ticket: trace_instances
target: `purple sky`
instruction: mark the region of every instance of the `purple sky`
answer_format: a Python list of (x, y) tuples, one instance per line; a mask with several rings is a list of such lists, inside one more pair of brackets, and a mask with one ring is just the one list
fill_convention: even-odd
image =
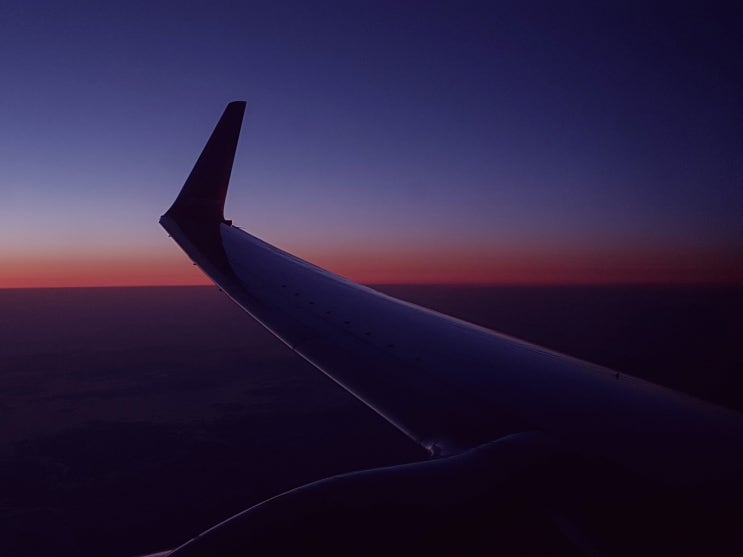
[(195, 283), (203, 280), (156, 223), (175, 196), (228, 100), (246, 99), (248, 107), (226, 215), (251, 233), (338, 272), (363, 281), (488, 282), (743, 281), (743, 47), (741, 14), (701, 2), (695, 7), (624, 2), (610, 9), (600, 3), (506, 2), (340, 2), (336, 3), (210, 2), (45, 3), (8, 1), (0, 5), (0, 188), (0, 286)]

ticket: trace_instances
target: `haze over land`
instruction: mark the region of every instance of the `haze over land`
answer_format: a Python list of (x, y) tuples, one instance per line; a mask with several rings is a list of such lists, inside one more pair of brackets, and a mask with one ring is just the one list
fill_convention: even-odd
[[(336, 473), (420, 459), (426, 456), (407, 438), (298, 357), (211, 286), (178, 288), (36, 289), (0, 291), (0, 411), (0, 554), (12, 556), (59, 554), (129, 556), (176, 545), (217, 522), (280, 491)], [(734, 408), (743, 409), (743, 366), (739, 346), (743, 292), (740, 288), (654, 287), (474, 288), (384, 286), (386, 292), (621, 371), (641, 376)]]

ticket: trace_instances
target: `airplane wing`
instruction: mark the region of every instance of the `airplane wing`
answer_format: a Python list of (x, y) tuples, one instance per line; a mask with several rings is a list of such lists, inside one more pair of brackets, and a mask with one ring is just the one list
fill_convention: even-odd
[(614, 372), (391, 297), (328, 272), (260, 240), (224, 219), (223, 209), (246, 103), (233, 101), (227, 107), (175, 202), (159, 221), (179, 246), (226, 294), (290, 348), (437, 457), (459, 456), (495, 440), (534, 433), (600, 466), (625, 471), (634, 478), (673, 490), (689, 490), (705, 495), (737, 485), (743, 471), (743, 418), (738, 414), (630, 376)]

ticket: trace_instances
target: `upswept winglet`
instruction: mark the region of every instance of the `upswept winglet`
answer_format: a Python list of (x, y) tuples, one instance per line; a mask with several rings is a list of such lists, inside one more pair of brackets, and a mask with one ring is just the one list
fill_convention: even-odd
[(176, 218), (186, 218), (199, 221), (220, 222), (224, 221), (224, 207), (234, 158), (246, 105), (246, 101), (236, 101), (228, 104), (226, 108), (174, 203), (164, 215)]

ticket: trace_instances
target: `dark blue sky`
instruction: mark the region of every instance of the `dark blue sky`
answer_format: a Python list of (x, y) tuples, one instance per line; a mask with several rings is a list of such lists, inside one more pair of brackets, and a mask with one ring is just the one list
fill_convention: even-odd
[(1, 285), (175, 283), (201, 280), (156, 224), (182, 183), (226, 102), (246, 98), (248, 107), (227, 213), (243, 228), (330, 269), (367, 281), (567, 282), (740, 280), (743, 276), (743, 92), (741, 13), (706, 3), (646, 7), (645, 3), (485, 3), (363, 2), (315, 3), (227, 2), (76, 4), (4, 2), (0, 8), (0, 87)]

